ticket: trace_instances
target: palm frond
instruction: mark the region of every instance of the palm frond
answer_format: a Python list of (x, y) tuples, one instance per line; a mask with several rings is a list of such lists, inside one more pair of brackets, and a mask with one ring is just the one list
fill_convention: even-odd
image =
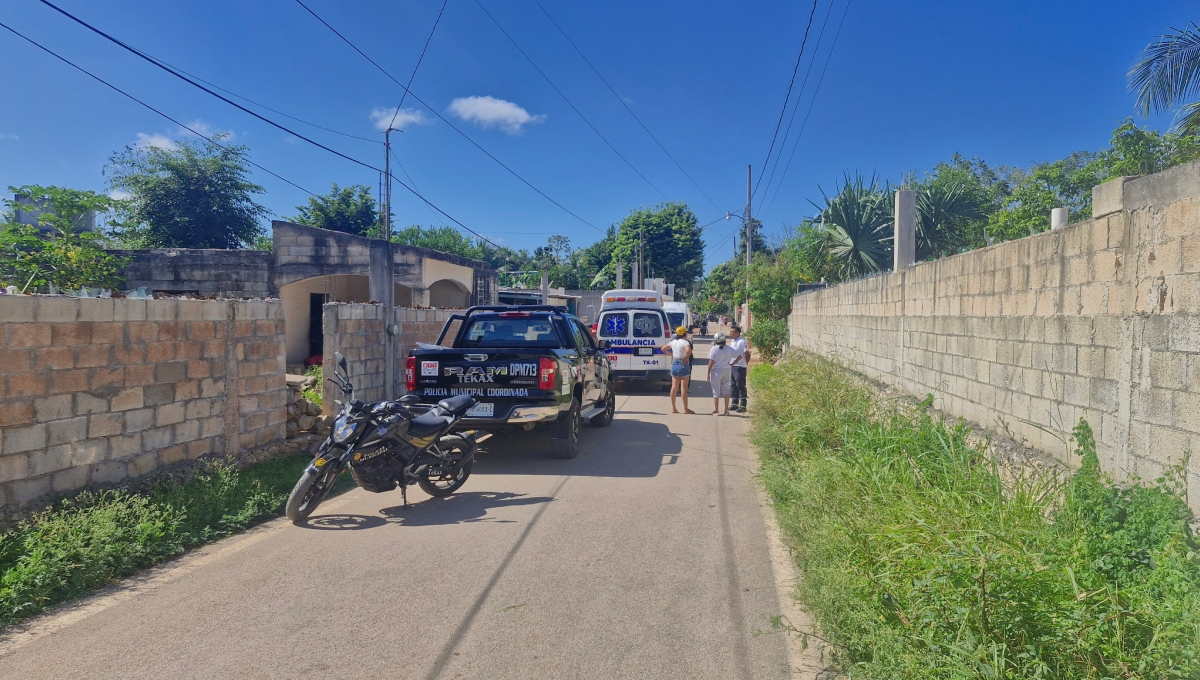
[(1171, 108), (1180, 101), (1193, 95), (1200, 86), (1200, 27), (1191, 22), (1187, 27), (1181, 29), (1171, 28), (1144, 49), (1141, 56), (1128, 73), (1129, 89), (1137, 94), (1137, 105), (1143, 115)]
[(1180, 109), (1170, 131), (1180, 135), (1200, 135), (1200, 102), (1192, 102), (1180, 108)]

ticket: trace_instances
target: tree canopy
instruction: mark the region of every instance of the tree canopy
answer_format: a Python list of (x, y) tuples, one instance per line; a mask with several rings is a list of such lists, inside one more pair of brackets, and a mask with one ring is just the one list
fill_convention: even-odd
[(703, 241), (696, 217), (687, 205), (681, 202), (672, 202), (633, 211), (618, 226), (614, 255), (620, 258), (628, 265), (635, 261), (640, 238), (644, 245), (645, 277), (663, 278), (683, 288), (691, 288), (695, 280), (703, 276)]
[(297, 206), (297, 214), (289, 219), (295, 223), (329, 230), (364, 236), (378, 224), (380, 219), (376, 202), (368, 186), (359, 184), (341, 188), (334, 182), (330, 192), (323, 195), (310, 197), (305, 205)]
[(216, 141), (183, 139), (170, 148), (128, 146), (113, 156), (105, 170), (111, 189), (129, 194), (123, 205), (112, 234), (122, 243), (134, 247), (167, 248), (241, 248), (249, 246), (262, 231), (260, 220), (271, 213), (255, 201), (254, 196), (266, 190), (250, 181), (248, 147), (220, 144), (221, 136), (217, 134)]

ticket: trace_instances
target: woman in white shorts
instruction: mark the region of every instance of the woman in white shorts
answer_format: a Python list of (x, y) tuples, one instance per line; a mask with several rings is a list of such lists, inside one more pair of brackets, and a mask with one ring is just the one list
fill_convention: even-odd
[[(732, 391), (732, 368), (730, 362), (738, 358), (738, 353), (726, 345), (726, 336), (722, 333), (717, 333), (714, 338), (714, 343), (709, 353), (708, 376), (714, 399), (714, 408), (713, 415), (728, 415)], [(719, 402), (722, 397), (725, 401), (723, 413), (719, 413)]]

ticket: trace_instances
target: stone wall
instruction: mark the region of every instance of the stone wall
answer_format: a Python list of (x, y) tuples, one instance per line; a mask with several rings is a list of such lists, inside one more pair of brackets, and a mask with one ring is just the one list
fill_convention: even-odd
[(867, 375), (919, 396), (932, 393), (939, 408), (1067, 461), (1069, 431), (1082, 418), (1095, 430), (1102, 467), (1119, 480), (1155, 480), (1168, 466), (1186, 465), (1190, 505), (1200, 511), (1200, 462), (1189, 453), (1200, 449), (1200, 164), (1191, 164), (1143, 178), (1121, 178), (1093, 190), (1096, 218), (1064, 228), (792, 298), (790, 344), (840, 358)]
[(236, 454), (284, 438), (286, 391), (284, 372), (282, 305), (278, 301), (110, 300), (41, 296), (0, 296), (0, 507), (12, 510), (29, 505), (50, 494), (66, 493), (93, 483), (114, 482), (208, 454)]
[[(408, 353), (418, 342), (434, 344), (449, 317), (464, 310), (446, 310), (394, 308), (394, 316), (397, 333), (392, 339), (397, 350), (394, 354), (397, 358), (393, 366), (396, 394), (387, 396), (385, 386), (385, 372), (387, 368), (385, 345), (389, 342), (382, 304), (331, 303), (323, 306), (324, 338), (324, 366), (334, 366), (334, 353), (339, 351), (346, 357), (358, 398), (365, 401), (393, 398), (404, 392), (404, 369)], [(323, 394), (323, 413), (327, 415), (335, 413), (336, 407), (333, 400), (341, 398), (337, 388), (327, 381)]]
[(130, 291), (144, 286), (150, 291), (172, 294), (190, 293), (208, 297), (245, 298), (267, 297), (275, 293), (272, 281), (274, 256), (271, 252), (251, 250), (185, 249), (157, 249), (153, 250), (110, 250), (112, 254), (131, 259), (122, 274), (126, 280), (123, 288)]

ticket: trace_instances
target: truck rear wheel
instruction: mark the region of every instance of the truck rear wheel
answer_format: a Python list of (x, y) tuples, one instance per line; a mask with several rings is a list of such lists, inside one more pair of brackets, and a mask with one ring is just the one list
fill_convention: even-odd
[(579, 438), (581, 423), (580, 405), (578, 399), (573, 399), (568, 414), (563, 418), (554, 424), (551, 430), (551, 442), (552, 452), (555, 457), (562, 459), (572, 459), (578, 455), (579, 445)]

